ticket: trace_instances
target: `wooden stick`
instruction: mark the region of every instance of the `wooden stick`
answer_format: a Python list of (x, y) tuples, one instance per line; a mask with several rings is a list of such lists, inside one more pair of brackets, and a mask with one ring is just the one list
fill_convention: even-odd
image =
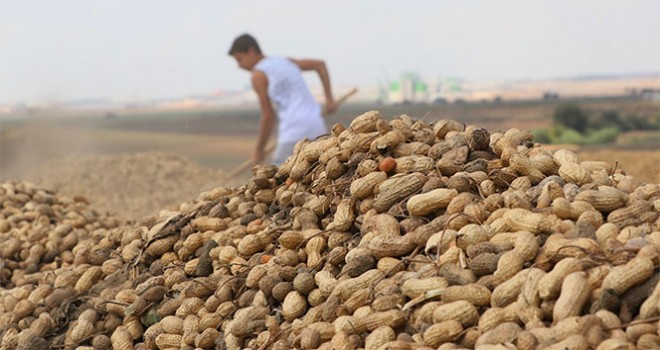
[[(228, 178), (233, 178), (250, 168), (254, 165), (252, 159), (248, 159), (239, 165), (232, 171), (228, 174)], [(337, 108), (352, 96), (357, 93), (358, 89), (354, 88), (348, 92), (340, 97), (336, 102)], [(263, 153), (265, 157), (269, 155), (274, 151), (276, 146), (275, 144), (270, 144), (272, 145), (267, 146)], [(327, 113), (324, 107), (323, 116), (327, 116)]]
[[(358, 89), (357, 88), (353, 88), (348, 92), (340, 97), (336, 102), (337, 109), (341, 105), (352, 96), (357, 93)], [(323, 115), (324, 117), (328, 115), (327, 110), (326, 112), (325, 106), (323, 110)]]
[[(230, 179), (235, 177), (250, 168), (254, 165), (252, 159), (248, 159), (242, 163), (234, 170), (227, 175)], [(269, 144), (264, 151), (264, 157), (266, 157), (271, 153), (273, 152), (276, 146), (275, 144)]]

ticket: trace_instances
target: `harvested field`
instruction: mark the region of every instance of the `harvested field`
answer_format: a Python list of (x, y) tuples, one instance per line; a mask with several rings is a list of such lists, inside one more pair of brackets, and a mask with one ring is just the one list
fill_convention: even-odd
[(26, 175), (26, 179), (41, 187), (53, 190), (69, 196), (82, 195), (90, 201), (95, 209), (113, 215), (122, 220), (138, 219), (146, 215), (156, 213), (160, 210), (176, 208), (181, 202), (194, 197), (199, 193), (223, 185), (231, 185), (231, 181), (224, 176), (222, 171), (203, 167), (192, 161), (173, 154), (153, 151), (141, 153), (97, 156), (71, 156), (44, 163), (40, 167)]
[(660, 183), (660, 148), (655, 150), (600, 149), (596, 150), (590, 149), (583, 149), (575, 152), (583, 159), (606, 161), (611, 163), (618, 162), (620, 168), (625, 170), (626, 173), (634, 176), (644, 182), (657, 184)]

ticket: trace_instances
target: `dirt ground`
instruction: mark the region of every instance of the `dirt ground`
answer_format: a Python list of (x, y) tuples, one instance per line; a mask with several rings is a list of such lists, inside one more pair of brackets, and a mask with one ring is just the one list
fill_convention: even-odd
[(113, 155), (100, 155), (72, 156), (45, 162), (37, 168), (25, 175), (25, 178), (46, 187), (70, 196), (82, 195), (98, 210), (124, 220), (137, 219), (164, 209), (176, 210), (181, 203), (194, 199), (203, 191), (207, 191), (220, 186), (237, 185), (220, 170), (202, 166), (187, 158), (171, 153), (156, 151), (128, 153)]
[[(251, 110), (232, 111), (204, 110), (183, 112), (179, 111), (135, 114), (119, 111), (114, 118), (103, 117), (101, 112), (70, 115), (57, 111), (44, 112), (19, 121), (0, 122), (0, 180), (23, 179), (57, 188), (67, 195), (86, 195), (90, 201), (99, 203), (97, 208), (131, 219), (192, 199), (201, 192), (215, 186), (241, 183), (250, 174), (246, 172), (234, 179), (226, 179), (226, 174), (250, 157), (256, 139), (259, 114)], [(505, 130), (514, 127), (529, 129), (549, 126), (556, 102), (539, 101), (535, 103), (469, 104), (465, 105), (413, 106), (346, 105), (338, 114), (327, 118), (328, 127), (338, 122), (348, 126), (352, 118), (367, 110), (378, 109), (386, 118), (404, 114), (430, 122), (441, 119), (453, 119), (487, 128), (492, 131)], [(645, 182), (660, 183), (660, 145), (647, 145), (642, 149), (628, 149), (620, 147), (576, 150), (581, 160), (602, 160), (619, 163), (619, 168)], [(631, 104), (627, 101), (594, 100), (585, 102), (585, 108), (629, 110), (646, 113), (660, 113), (660, 106)]]
[(597, 160), (610, 162), (614, 164), (618, 164), (618, 169), (622, 169), (626, 174), (634, 176), (647, 183), (651, 183), (660, 184), (660, 150), (639, 150), (605, 149), (584, 149), (576, 151), (581, 160)]

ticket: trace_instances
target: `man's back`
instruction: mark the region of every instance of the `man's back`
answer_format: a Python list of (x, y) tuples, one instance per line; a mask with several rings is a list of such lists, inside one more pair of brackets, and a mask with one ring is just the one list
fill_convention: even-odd
[(278, 133), (278, 142), (284, 143), (291, 142), (296, 142), (306, 137), (312, 139), (327, 132), (321, 113), (320, 107), (311, 94), (302, 76), (300, 68), (292, 61), (284, 57), (268, 56), (259, 61), (254, 69), (263, 72), (268, 77), (268, 95), (277, 108), (279, 122)]

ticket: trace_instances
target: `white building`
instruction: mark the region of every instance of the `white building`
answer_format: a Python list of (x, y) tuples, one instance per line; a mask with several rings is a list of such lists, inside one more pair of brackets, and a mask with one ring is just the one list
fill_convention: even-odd
[(433, 103), (443, 98), (446, 99), (450, 95), (454, 95), (462, 92), (462, 84), (459, 79), (450, 77), (442, 79), (422, 79), (417, 73), (409, 72), (401, 75), (401, 79), (389, 81), (384, 98), (386, 103), (390, 104), (413, 103)]

